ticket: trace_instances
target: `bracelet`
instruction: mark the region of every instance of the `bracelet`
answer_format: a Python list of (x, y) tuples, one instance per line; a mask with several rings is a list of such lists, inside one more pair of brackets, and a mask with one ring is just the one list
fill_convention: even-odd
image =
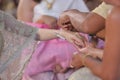
[(87, 57), (92, 55), (89, 54), (83, 54), (82, 61), (82, 63), (85, 67), (86, 66), (85, 62), (85, 58), (87, 58)]
[(60, 34), (58, 31), (55, 31), (56, 36), (61, 39), (65, 40), (65, 38), (61, 35)]

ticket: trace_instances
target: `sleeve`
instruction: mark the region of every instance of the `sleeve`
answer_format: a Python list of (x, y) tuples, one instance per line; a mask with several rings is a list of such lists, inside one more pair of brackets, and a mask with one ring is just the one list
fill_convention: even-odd
[(14, 33), (16, 33), (20, 35), (26, 36), (27, 37), (31, 36), (33, 32), (37, 32), (38, 28), (28, 25), (25, 23), (17, 20), (12, 16), (8, 14), (4, 13), (4, 18), (3, 16), (5, 27), (5, 29)]
[(104, 18), (106, 18), (110, 9), (112, 8), (112, 6), (107, 4), (103, 2), (103, 3), (96, 8), (91, 12), (93, 12), (103, 17)]

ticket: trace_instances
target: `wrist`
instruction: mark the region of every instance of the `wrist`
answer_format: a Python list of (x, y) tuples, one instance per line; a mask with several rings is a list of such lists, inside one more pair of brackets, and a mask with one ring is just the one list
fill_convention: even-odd
[(82, 62), (83, 66), (87, 66), (85, 62), (87, 60), (85, 59), (92, 56), (89, 54), (82, 54)]
[(62, 39), (65, 40), (65, 37), (62, 35), (64, 34), (61, 30), (57, 30), (56, 32), (55, 30), (55, 34), (57, 37)]

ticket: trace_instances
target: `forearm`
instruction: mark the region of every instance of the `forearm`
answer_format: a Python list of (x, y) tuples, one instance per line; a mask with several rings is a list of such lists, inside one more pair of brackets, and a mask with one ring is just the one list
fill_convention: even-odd
[(84, 27), (81, 26), (81, 25), (87, 16), (89, 14), (86, 12), (87, 13), (83, 12), (70, 12), (67, 14), (70, 19), (71, 23), (77, 31), (84, 32), (85, 32), (84, 29), (85, 31)]
[(43, 41), (44, 40), (48, 40), (52, 39), (57, 38), (56, 32), (59, 32), (59, 30), (47, 29), (39, 29), (37, 33), (36, 39), (39, 40)]
[(85, 66), (89, 68), (93, 73), (94, 74), (100, 77), (101, 77), (101, 70), (102, 66), (101, 65), (101, 61), (98, 60), (89, 56), (84, 59)]
[(72, 14), (74, 13), (69, 13), (68, 15), (70, 18), (72, 24), (78, 31), (90, 34), (95, 34), (104, 28), (105, 23), (105, 19), (102, 17), (94, 13), (88, 13), (90, 14), (85, 13), (87, 14), (83, 13), (81, 15), (81, 11), (80, 13), (76, 13)]
[(15, 19), (14, 17), (7, 14), (3, 13), (4, 17), (3, 16), (5, 24), (5, 29), (14, 33), (24, 36), (28, 37), (32, 35), (33, 33), (37, 33), (37, 38), (40, 40), (48, 40), (52, 39), (57, 38), (56, 32), (59, 32), (59, 30), (41, 29), (37, 30), (39, 29), (34, 27), (21, 22)]
[[(102, 60), (103, 56), (103, 50), (102, 49), (94, 48), (95, 49), (91, 50), (92, 53), (91, 54), (93, 57), (98, 58)], [(88, 52), (88, 54), (89, 54), (89, 53)]]

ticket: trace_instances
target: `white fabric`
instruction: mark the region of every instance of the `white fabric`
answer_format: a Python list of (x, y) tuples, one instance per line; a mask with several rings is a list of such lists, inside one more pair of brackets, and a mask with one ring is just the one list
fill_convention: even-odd
[[(41, 16), (39, 15), (46, 15), (53, 16), (57, 18), (58, 18), (61, 13), (66, 10), (71, 9), (77, 9), (83, 12), (88, 12), (89, 11), (83, 0), (55, 0), (55, 1), (51, 9), (48, 9), (47, 7), (47, 3), (43, 0), (40, 4), (36, 5), (34, 9), (34, 17), (33, 21), (39, 20), (37, 19)], [(48, 2), (52, 2), (52, 0), (48, 0)]]
[(93, 74), (91, 73), (93, 72), (89, 71), (91, 70), (85, 67), (83, 68), (81, 68), (76, 71), (72, 73), (68, 80), (101, 80), (101, 79)]

